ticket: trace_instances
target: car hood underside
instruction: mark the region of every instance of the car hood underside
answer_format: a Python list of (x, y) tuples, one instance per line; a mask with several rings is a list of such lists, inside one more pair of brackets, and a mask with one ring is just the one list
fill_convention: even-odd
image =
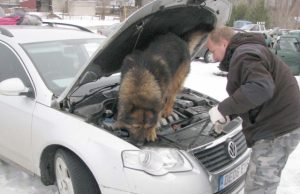
[(196, 31), (205, 34), (211, 31), (214, 27), (220, 23), (225, 23), (230, 15), (231, 9), (231, 4), (226, 0), (183, 0), (179, 1), (175, 0), (158, 0), (152, 2), (141, 8), (133, 14), (119, 26), (119, 27), (96, 52), (94, 55), (82, 70), (78, 73), (73, 82), (62, 94), (56, 101), (60, 102), (71, 95), (78, 87), (87, 83), (92, 82), (102, 77), (107, 76), (120, 71), (120, 70), (124, 57), (135, 49), (142, 50), (157, 36), (171, 32), (186, 40), (187, 40), (190, 34)]

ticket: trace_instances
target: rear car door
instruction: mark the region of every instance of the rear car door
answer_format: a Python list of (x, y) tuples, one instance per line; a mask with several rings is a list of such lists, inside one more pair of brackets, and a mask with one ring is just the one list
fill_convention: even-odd
[[(17, 95), (12, 96), (6, 95), (0, 95), (0, 154), (5, 158), (13, 161), (23, 166), (29, 167), (31, 163), (31, 129), (32, 115), (35, 105), (35, 101), (34, 97), (30, 97)], [(20, 59), (14, 50), (6, 44), (0, 41), (0, 82), (1, 82), (10, 78), (20, 78), (23, 82), (26, 87), (33, 89), (33, 86), (25, 69)]]
[(283, 61), (288, 65), (294, 76), (295, 75), (299, 75), (300, 73), (300, 45), (296, 38), (288, 37), (283, 37), (278, 41), (278, 45), (275, 52), (281, 59)]

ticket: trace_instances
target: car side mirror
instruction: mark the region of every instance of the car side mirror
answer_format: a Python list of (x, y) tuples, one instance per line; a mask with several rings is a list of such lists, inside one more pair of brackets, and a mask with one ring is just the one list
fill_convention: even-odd
[(20, 78), (11, 78), (4, 80), (1, 82), (0, 83), (0, 95), (15, 96), (25, 95), (26, 96), (31, 96), (31, 92), (32, 93), (29, 88), (26, 87)]

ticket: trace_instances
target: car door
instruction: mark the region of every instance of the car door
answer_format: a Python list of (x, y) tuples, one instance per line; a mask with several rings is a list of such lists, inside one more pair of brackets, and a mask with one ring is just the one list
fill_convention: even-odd
[[(0, 95), (0, 155), (4, 156), (5, 158), (17, 163), (22, 166), (29, 167), (31, 163), (31, 129), (32, 115), (35, 105), (35, 101), (34, 97), (29, 97), (22, 95)], [(14, 50), (4, 43), (0, 42), (0, 82), (1, 82), (10, 78), (20, 78), (23, 82), (26, 87), (33, 89), (32, 84), (26, 71), (20, 59)]]
[(300, 73), (300, 55), (299, 42), (294, 38), (282, 38), (278, 41), (278, 45), (275, 52), (281, 59), (283, 61), (287, 64), (294, 75), (299, 75)]

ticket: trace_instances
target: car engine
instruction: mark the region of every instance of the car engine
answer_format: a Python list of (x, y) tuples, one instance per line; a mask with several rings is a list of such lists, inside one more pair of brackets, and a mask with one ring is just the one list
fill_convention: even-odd
[[(202, 144), (213, 140), (223, 134), (218, 134), (214, 131), (214, 127), (209, 120), (208, 110), (218, 102), (216, 100), (204, 95), (190, 89), (184, 88), (181, 93), (178, 94), (174, 105), (172, 114), (169, 117), (161, 119), (157, 126), (157, 134), (159, 141), (157, 142), (176, 142), (176, 144), (181, 142), (183, 147), (193, 147), (191, 143), (197, 144), (197, 142)], [(72, 104), (72, 112), (84, 118), (87, 122), (102, 128), (127, 141), (130, 141), (130, 135), (127, 129), (118, 129), (113, 127), (117, 119), (117, 109), (119, 84), (104, 87), (91, 94), (79, 100), (72, 100), (77, 102)]]

